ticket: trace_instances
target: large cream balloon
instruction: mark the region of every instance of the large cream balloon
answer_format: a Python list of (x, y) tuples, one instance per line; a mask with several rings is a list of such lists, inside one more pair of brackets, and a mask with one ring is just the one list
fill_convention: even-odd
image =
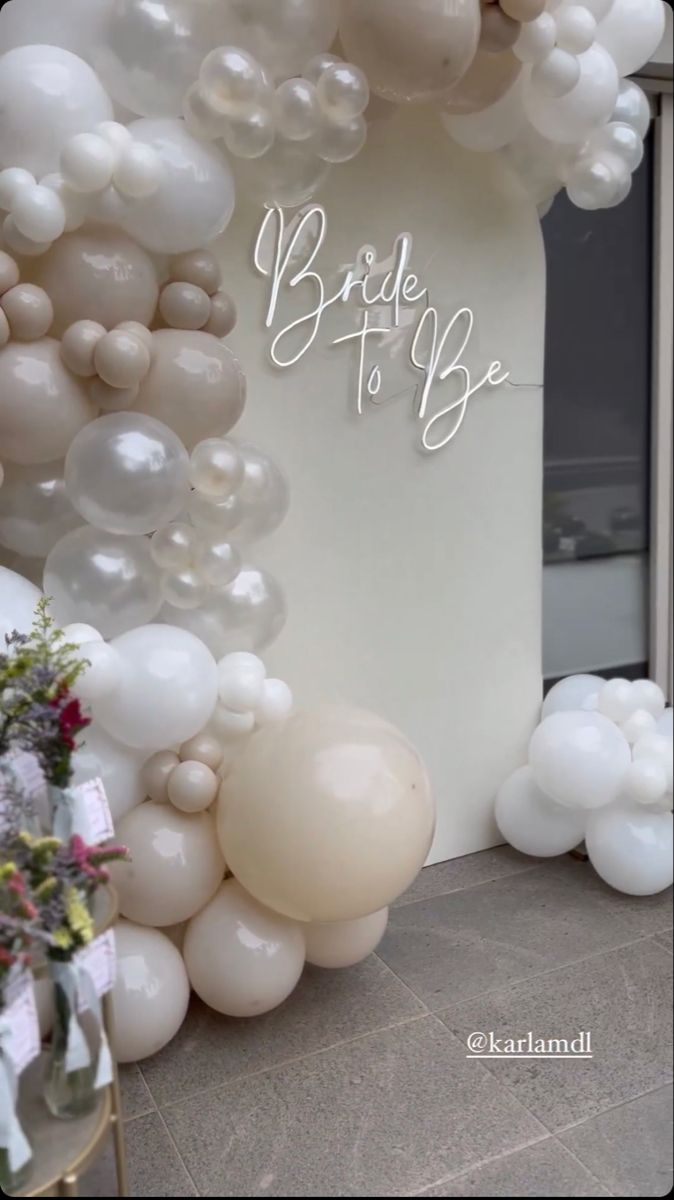
[(76, 434), (96, 416), (96, 409), (89, 397), (81, 380), (70, 373), (61, 361), (59, 343), (50, 337), (29, 343), (11, 342), (0, 349), (0, 452), (3, 458), (25, 465), (52, 462), (63, 457)]
[(526, 126), (527, 120), (523, 104), (523, 88), (524, 72), (517, 75), (508, 89), (493, 103), (484, 109), (459, 115), (449, 112), (441, 112), (443, 125), (454, 141), (467, 149), (483, 152), (490, 152), (504, 147), (514, 140)]
[(508, 91), (521, 71), (523, 65), (509, 49), (499, 54), (491, 54), (479, 50), (467, 71), (451, 89), (443, 101), (443, 112), (454, 115), (465, 115), (483, 110), (495, 103)]
[(434, 831), (434, 808), (428, 777), (419, 755), (396, 728), (368, 712), (334, 706), (301, 713), (257, 733), (236, 761), (220, 792), (217, 815), (219, 836), (228, 862), (238, 881), (261, 902), (284, 915), (304, 921), (339, 921), (361, 917), (385, 907), (407, 888), (425, 861)]
[(446, 94), (468, 69), (476, 53), (481, 25), (480, 0), (343, 0), (339, 32), (346, 57), (365, 71), (372, 92), (390, 101), (426, 101)]
[(29, 633), (32, 625), (36, 606), (42, 595), (41, 591), (26, 579), (4, 566), (0, 566), (0, 645), (4, 648), (6, 636), (16, 630), (23, 635)]
[(180, 1028), (186, 1015), (189, 999), (189, 983), (180, 952), (166, 936), (158, 930), (139, 926), (122, 919), (115, 927), (115, 939), (117, 956), (116, 979), (112, 995), (113, 1036), (112, 1047), (117, 1063), (133, 1063), (155, 1054), (173, 1038)]
[(116, 832), (120, 842), (129, 849), (131, 861), (113, 864), (112, 877), (119, 896), (119, 904), (122, 915), (141, 924), (157, 927), (174, 925), (188, 919), (201, 910), (213, 896), (224, 877), (225, 865), (219, 848), (212, 817), (207, 812), (186, 814), (169, 805), (147, 801), (131, 811), (119, 822)]
[(158, 330), (153, 337), (154, 361), (141, 387), (136, 410), (160, 420), (178, 435), (189, 451), (202, 440), (227, 433), (240, 418), (245, 404), (245, 382), (237, 360), (224, 343), (213, 335), (199, 331), (166, 330)]
[(74, 322), (85, 319), (95, 321), (110, 329), (122, 322), (132, 320), (147, 326), (151, 324), (158, 300), (158, 284), (155, 266), (147, 252), (123, 233), (99, 227), (75, 231), (60, 238), (45, 255), (34, 259), (23, 268), (23, 274), (48, 292), (54, 307), (53, 332), (59, 336)]
[(204, 644), (188, 631), (168, 625), (155, 624), (132, 629), (116, 638), (111, 643), (122, 657), (122, 678), (114, 691), (94, 703), (94, 717), (110, 735), (125, 745), (152, 752), (169, 746), (181, 744), (201, 731), (211, 718), (217, 701), (217, 670), (214, 658)]
[(322, 968), (335, 969), (350, 967), (362, 961), (372, 953), (383, 937), (387, 925), (389, 912), (388, 907), (356, 920), (324, 923), (311, 923), (305, 927), (306, 958), (308, 963)]
[(183, 944), (183, 954), (191, 985), (204, 1002), (217, 1011), (232, 1017), (253, 1017), (269, 1011), (283, 1002), (295, 988), (304, 967), (305, 947), (301, 926), (264, 907), (249, 895), (234, 878), (223, 883), (211, 901), (189, 924)]

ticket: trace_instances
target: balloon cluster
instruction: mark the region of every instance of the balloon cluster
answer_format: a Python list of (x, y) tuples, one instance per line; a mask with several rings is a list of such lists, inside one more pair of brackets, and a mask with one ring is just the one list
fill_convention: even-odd
[(672, 854), (672, 708), (665, 708), (664, 692), (652, 681), (615, 679), (606, 682), (594, 675), (576, 675), (553, 686), (544, 703), (541, 722), (530, 741), (528, 765), (517, 770), (502, 786), (496, 799), (496, 821), (505, 839), (522, 852), (538, 856), (550, 856), (568, 852), (584, 839), (590, 859), (599, 875), (617, 890), (636, 895), (651, 895), (671, 885), (673, 877)]
[(168, 327), (189, 330), (201, 330), (220, 338), (228, 336), (235, 327), (237, 317), (235, 304), (230, 295), (221, 288), (222, 276), (220, 267), (214, 255), (207, 251), (198, 251), (176, 257), (169, 265), (169, 279), (160, 291), (158, 316)]

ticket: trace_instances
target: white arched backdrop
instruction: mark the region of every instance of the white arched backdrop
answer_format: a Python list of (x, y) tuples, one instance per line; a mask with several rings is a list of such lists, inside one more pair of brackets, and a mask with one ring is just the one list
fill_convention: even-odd
[[(429, 298), (401, 305), (399, 328), (387, 337), (367, 336), (364, 378), (378, 361), (383, 375), (376, 408), (366, 396), (359, 416), (356, 401), (360, 342), (330, 343), (363, 327), (363, 308), (355, 298), (326, 310), (313, 345), (295, 365), (279, 370), (270, 359), (272, 336), (314, 305), (312, 285), (282, 286), (271, 331), (264, 329), (270, 282), (253, 268), (254, 248), (263, 209), (242, 204), (218, 247), (226, 288), (235, 295), (242, 318), (229, 342), (246, 367), (249, 401), (238, 431), (272, 453), (292, 480), (292, 506), (286, 522), (268, 543), (255, 547), (255, 557), (284, 581), (289, 621), (277, 642), (265, 654), (270, 671), (292, 679), (297, 701), (307, 705), (327, 696), (371, 708), (394, 722), (415, 742), (429, 767), (438, 808), (438, 825), (430, 862), (455, 857), (502, 842), (493, 820), (493, 797), (502, 780), (522, 761), (541, 700), (541, 513), (545, 263), (538, 213), (500, 155), (473, 154), (453, 144), (425, 109), (402, 110), (372, 126), (364, 152), (334, 173), (317, 200), (327, 215), (327, 235), (314, 264), (331, 296), (338, 273), (368, 244), (381, 261), (390, 258), (398, 234), (412, 235), (409, 269), (419, 277), (406, 288), (411, 298), (427, 287)], [(415, 389), (425, 376), (407, 362), (415, 329), (427, 303), (438, 311), (439, 338), (456, 311), (468, 306), (474, 313), (474, 330), (459, 362), (470, 370), (472, 387), (496, 360), (510, 373), (507, 382), (482, 388), (469, 400), (461, 427), (449, 443), (431, 454), (422, 452), (421, 439), (429, 417), (459, 396), (456, 375), (442, 382), (436, 377), (456, 356), (466, 332), (461, 317), (446, 341), (423, 421), (415, 413)], [(368, 325), (394, 326), (391, 304), (371, 307)], [(431, 317), (417, 342), (417, 361), (428, 361)], [(295, 347), (282, 340), (278, 357), (290, 357)], [(444, 437), (439, 421), (427, 436)], [(260, 257), (266, 266), (269, 247), (265, 238)], [(307, 260), (299, 246), (296, 267)]]

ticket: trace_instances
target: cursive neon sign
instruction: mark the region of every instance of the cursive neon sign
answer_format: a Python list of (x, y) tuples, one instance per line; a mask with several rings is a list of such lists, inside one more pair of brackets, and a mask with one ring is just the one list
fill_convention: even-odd
[[(443, 326), (437, 309), (431, 303), (428, 289), (410, 268), (413, 240), (408, 232), (396, 237), (390, 257), (382, 264), (371, 246), (362, 247), (331, 294), (315, 264), (328, 232), (327, 214), (321, 205), (313, 205), (299, 212), (287, 227), (284, 211), (276, 206), (265, 213), (255, 245), (254, 268), (270, 281), (265, 320), (267, 330), (278, 325), (282, 288), (302, 288), (308, 304), (298, 316), (275, 331), (270, 347), (271, 360), (278, 369), (288, 369), (300, 361), (316, 343), (329, 310), (354, 300), (362, 315), (360, 328), (330, 340), (331, 347), (355, 345), (358, 357), (355, 409), (362, 416), (366, 403), (380, 404), (384, 377), (380, 362), (368, 365), (369, 350), (375, 339), (387, 339), (408, 325), (411, 310), (414, 324), (407, 362), (422, 376), (415, 390), (415, 414), (423, 424), (421, 443), (424, 450), (434, 452), (449, 444), (462, 427), (470, 400), (485, 387), (496, 387), (509, 379), (509, 373), (497, 359), (475, 380), (464, 360), (475, 326), (474, 312), (461, 306)], [(434, 406), (438, 385), (447, 385), (451, 394), (445, 391), (440, 407)], [(371, 317), (386, 315), (387, 324), (375, 324)], [(272, 237), (272, 254), (265, 253)]]

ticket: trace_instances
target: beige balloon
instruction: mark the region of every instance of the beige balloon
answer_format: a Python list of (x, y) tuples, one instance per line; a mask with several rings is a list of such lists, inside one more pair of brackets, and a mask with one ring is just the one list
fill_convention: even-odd
[(146, 761), (141, 771), (141, 780), (146, 792), (150, 799), (157, 803), (163, 804), (168, 803), (168, 781), (171, 774), (180, 761), (178, 754), (169, 750), (157, 752)]
[(205, 326), (211, 313), (211, 299), (204, 289), (190, 283), (175, 281), (167, 284), (160, 293), (159, 310), (166, 324), (176, 329), (191, 330), (199, 330)]
[(14, 258), (7, 254), (4, 250), (0, 250), (0, 295), (4, 294), (19, 283), (20, 277), (20, 273), (19, 268)]
[(205, 438), (226, 434), (240, 418), (245, 404), (245, 390), (239, 364), (229, 349), (213, 335), (199, 331), (166, 330), (157, 330), (153, 337), (154, 360), (149, 372), (141, 386), (137, 409), (161, 421), (175, 431), (189, 450)]
[(96, 376), (96, 367), (94, 363), (94, 354), (97, 344), (105, 335), (106, 331), (104, 326), (97, 322), (86, 320), (81, 320), (73, 324), (64, 332), (61, 342), (61, 357), (66, 365), (72, 372), (81, 377), (90, 378)]
[(217, 797), (219, 782), (215, 772), (207, 765), (195, 760), (185, 760), (175, 767), (168, 780), (168, 799), (179, 810), (186, 813), (195, 813), (209, 809)]
[(219, 848), (212, 817), (207, 813), (185, 814), (168, 805), (147, 801), (126, 815), (119, 824), (116, 832), (120, 842), (129, 848), (132, 861), (114, 864), (111, 871), (118, 894), (121, 915), (141, 924), (160, 927), (172, 925), (188, 919), (201, 909), (214, 894), (224, 876), (225, 864)]
[(466, 73), (451, 90), (443, 101), (443, 110), (452, 115), (464, 115), (482, 110), (497, 102), (509, 89), (521, 71), (523, 65), (510, 50), (498, 54), (494, 54), (478, 51), (471, 65)]
[(118, 1063), (133, 1063), (155, 1054), (173, 1038), (180, 1028), (186, 1015), (189, 999), (189, 983), (180, 952), (163, 932), (122, 920), (114, 927), (117, 957), (116, 980), (111, 996), (113, 1021), (112, 1049)]
[(183, 955), (191, 985), (204, 1002), (217, 1011), (233, 1017), (253, 1017), (269, 1011), (283, 1002), (295, 988), (304, 967), (305, 955), (304, 937), (300, 926), (268, 910), (247, 894), (234, 878), (222, 884), (214, 899), (189, 923), (183, 946)]
[(53, 319), (53, 307), (49, 297), (43, 289), (33, 284), (20, 283), (5, 293), (0, 302), (8, 321), (13, 339), (23, 341), (34, 341), (45, 336), (51, 327)]
[(182, 761), (194, 761), (205, 764), (214, 771), (218, 769), (224, 759), (224, 749), (217, 739), (203, 732), (183, 744), (180, 748), (180, 757)]
[(146, 375), (150, 367), (151, 355), (144, 341), (131, 332), (117, 328), (103, 336), (95, 347), (94, 362), (97, 371), (103, 382), (116, 389), (134, 389)]
[(219, 291), (211, 298), (211, 307), (209, 319), (204, 327), (205, 331), (210, 333), (219, 338), (227, 337), (235, 327), (237, 320), (237, 311), (233, 299), (225, 291)]
[(341, 0), (340, 36), (346, 58), (366, 72), (371, 92), (387, 100), (420, 102), (439, 97), (449, 90), (468, 68), (477, 48), (481, 24), (480, 0)]
[(308, 963), (322, 968), (335, 969), (351, 967), (367, 958), (376, 948), (384, 934), (387, 925), (389, 912), (388, 907), (364, 917), (350, 921), (323, 923), (311, 923), (305, 927), (306, 958)]
[(327, 707), (292, 715), (288, 720), (262, 729), (250, 739), (222, 785), (217, 808), (218, 831), (230, 868), (242, 885), (261, 902), (288, 917), (304, 921), (341, 921), (361, 917), (387, 906), (410, 885), (427, 856), (434, 830), (434, 807), (427, 773), (417, 752), (397, 729), (375, 715), (351, 708)]
[(206, 291), (208, 295), (213, 295), (218, 289), (221, 279), (221, 271), (217, 260), (213, 254), (205, 250), (198, 250), (180, 255), (173, 258), (170, 264), (170, 280), (189, 283)]
[(0, 349), (0, 447), (3, 458), (23, 464), (43, 463), (63, 458), (75, 435), (98, 414), (82, 381), (69, 372), (61, 360), (59, 343), (50, 337), (27, 343), (10, 342)]
[(134, 320), (148, 327), (156, 310), (159, 289), (155, 267), (149, 254), (125, 234), (99, 227), (69, 233), (57, 240), (48, 252), (23, 264), (21, 276), (46, 289), (54, 307), (54, 321), (52, 331), (59, 336), (74, 322), (85, 319), (98, 321), (109, 330), (123, 321)]

